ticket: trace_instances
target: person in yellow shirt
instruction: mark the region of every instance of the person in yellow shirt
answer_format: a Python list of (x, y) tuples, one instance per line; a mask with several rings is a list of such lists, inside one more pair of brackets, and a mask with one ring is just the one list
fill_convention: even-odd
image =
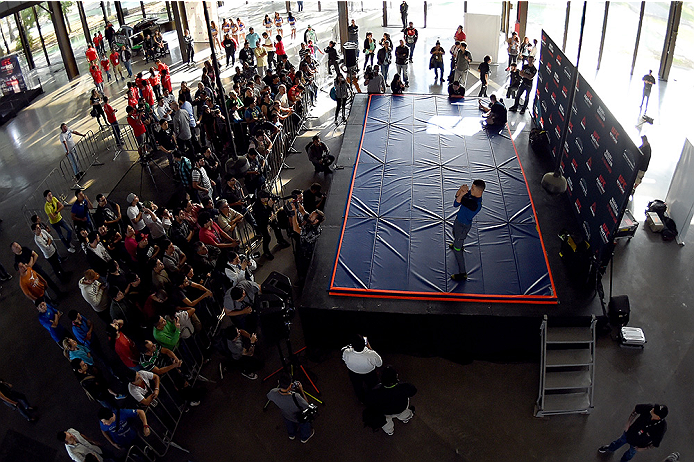
[[(76, 249), (72, 243), (72, 230), (62, 217), (61, 211), (64, 207), (63, 202), (54, 197), (51, 191), (47, 189), (43, 194), (46, 201), (44, 209), (49, 219), (51, 226), (53, 226), (64, 245), (70, 253), (75, 253)], [(64, 229), (67, 233), (67, 238), (62, 234)]]

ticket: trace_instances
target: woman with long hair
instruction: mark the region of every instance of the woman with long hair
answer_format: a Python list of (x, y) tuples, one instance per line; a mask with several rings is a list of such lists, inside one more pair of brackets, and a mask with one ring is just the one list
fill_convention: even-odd
[(291, 30), (291, 34), (290, 39), (292, 40), (296, 39), (296, 18), (294, 17), (292, 12), (290, 11), (288, 14), (287, 20), (290, 26)]
[(240, 44), (244, 42), (246, 37), (245, 30), (245, 25), (241, 20), (240, 18), (237, 18), (237, 25), (238, 33), (240, 41), (236, 42)]
[(403, 94), (405, 86), (401, 79), (399, 74), (397, 73), (396, 73), (393, 78), (392, 82), (391, 83), (391, 88), (392, 94)]
[(277, 33), (277, 35), (283, 36), (283, 20), (278, 12), (275, 12), (274, 21)]
[[(91, 95), (90, 99), (91, 109), (91, 116), (96, 118), (98, 123), (99, 123), (100, 129), (103, 129), (110, 126), (106, 118), (103, 108), (101, 104), (101, 97), (96, 89), (93, 89)], [(102, 118), (104, 122), (103, 126), (99, 118)]]
[(221, 50), (222, 47), (218, 37), (219, 32), (217, 27), (214, 21), (210, 21), (210, 28), (212, 35), (214, 45)]
[(273, 24), (272, 20), (271, 19), (268, 14), (266, 14), (263, 20), (263, 25), (265, 26), (266, 32), (269, 34), (267, 35), (271, 35)]

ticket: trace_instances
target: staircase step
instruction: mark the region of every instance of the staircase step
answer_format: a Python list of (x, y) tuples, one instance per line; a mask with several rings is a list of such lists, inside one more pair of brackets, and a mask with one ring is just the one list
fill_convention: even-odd
[(586, 388), (591, 386), (591, 375), (589, 370), (577, 371), (553, 371), (551, 370), (546, 372), (545, 383), (545, 390), (557, 390), (579, 388)]
[(589, 343), (593, 341), (593, 336), (590, 327), (551, 327), (547, 329), (547, 343), (550, 344), (573, 343)]
[(588, 392), (583, 392), (579, 393), (553, 394), (545, 395), (544, 402), (544, 407), (541, 411), (545, 414), (550, 413), (557, 413), (555, 414), (588, 411), (590, 408), (590, 398)]
[(546, 364), (548, 367), (571, 366), (586, 366), (592, 364), (592, 357), (590, 349), (585, 348), (583, 349), (549, 350), (546, 351)]

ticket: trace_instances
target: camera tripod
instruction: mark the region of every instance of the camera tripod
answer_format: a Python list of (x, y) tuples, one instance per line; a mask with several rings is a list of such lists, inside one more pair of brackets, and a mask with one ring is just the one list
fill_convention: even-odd
[(160, 170), (166, 177), (170, 179), (169, 175), (154, 161), (152, 155), (148, 152), (147, 152), (141, 156), (138, 161), (141, 167), (140, 184), (140, 195), (142, 195), (143, 175), (146, 170), (156, 190), (158, 191), (158, 189), (151, 167), (152, 164)]

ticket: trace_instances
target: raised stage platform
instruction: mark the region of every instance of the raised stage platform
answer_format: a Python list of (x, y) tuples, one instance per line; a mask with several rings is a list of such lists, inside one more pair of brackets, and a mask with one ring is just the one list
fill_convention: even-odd
[[(574, 219), (565, 196), (548, 196), (540, 186), (541, 175), (552, 169), (548, 159), (537, 159), (527, 145), (528, 125), (514, 141), (508, 129), (492, 134), (481, 129), (477, 97), (451, 102), (447, 97), (431, 95), (375, 96), (357, 95), (348, 121), (338, 162), (347, 168), (335, 172), (327, 201), (325, 221), (301, 299), (300, 313), (307, 343), (312, 346), (341, 347), (355, 330), (377, 339), (382, 350), (465, 358), (480, 357), (506, 358), (536, 355), (539, 350), (539, 326), (543, 315), (566, 318), (580, 318), (603, 314), (598, 300), (590, 291), (572, 284), (558, 255), (560, 244), (557, 234), (563, 229), (575, 230)], [(460, 184), (482, 177), (487, 184), (482, 207), (465, 245), (470, 281), (454, 284), (449, 275), (457, 266), (448, 245), (452, 241), (453, 197)]]

